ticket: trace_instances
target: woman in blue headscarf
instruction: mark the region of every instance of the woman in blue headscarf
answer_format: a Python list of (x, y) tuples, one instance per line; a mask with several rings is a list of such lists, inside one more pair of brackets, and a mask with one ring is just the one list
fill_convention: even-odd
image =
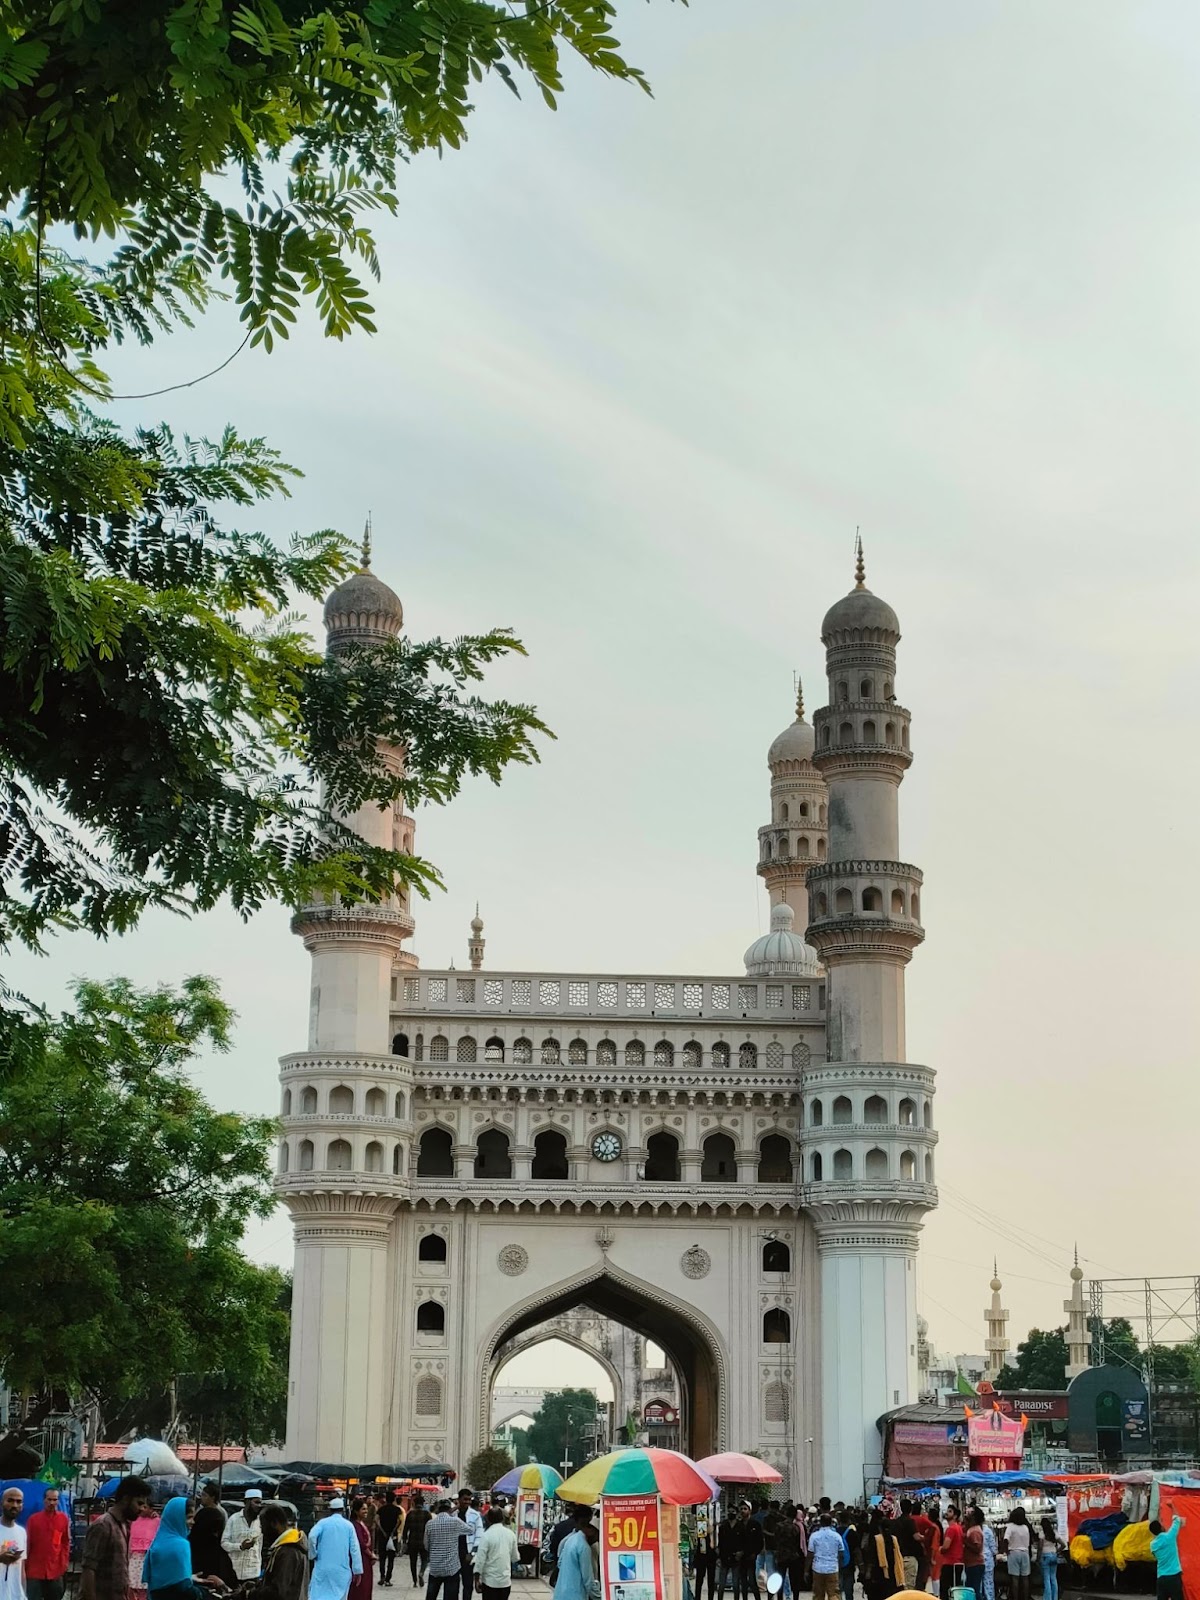
[(211, 1600), (214, 1584), (198, 1585), (193, 1577), (193, 1551), (190, 1543), (187, 1517), (188, 1500), (179, 1495), (168, 1501), (164, 1507), (157, 1533), (144, 1558), (142, 1583), (153, 1600)]

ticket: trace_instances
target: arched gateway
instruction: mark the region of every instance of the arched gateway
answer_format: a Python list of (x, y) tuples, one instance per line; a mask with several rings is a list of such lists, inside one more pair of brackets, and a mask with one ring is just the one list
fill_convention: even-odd
[[(903, 969), (923, 933), (917, 919), (919, 871), (897, 860), (896, 790), (910, 757), (907, 713), (894, 701), (896, 615), (865, 588), (859, 584), (824, 620), (832, 703), (809, 725), (798, 702), (796, 719), (770, 747), (772, 823), (760, 830), (760, 871), (772, 899), (771, 925), (734, 976), (501, 972), (484, 967), (483, 921), (473, 918), (466, 971), (420, 969), (404, 946), (414, 926), (406, 898), (373, 907), (307, 906), (293, 920), (313, 960), (309, 1050), (284, 1058), (279, 1192), (294, 1216), (296, 1251), (287, 1449), (295, 1459), (465, 1461), (490, 1435), (489, 1396), (496, 1368), (512, 1345), (563, 1313), (585, 1306), (642, 1334), (666, 1352), (679, 1377), (681, 1438), (691, 1453), (748, 1448), (778, 1464), (793, 1493), (855, 1495), (879, 1469), (878, 1415), (912, 1398), (916, 1385), (915, 1248), (922, 1215), (933, 1203), (933, 1072), (904, 1061)], [(329, 649), (334, 655), (400, 630), (400, 601), (366, 569), (335, 591), (325, 607)], [(413, 821), (400, 805), (347, 819), (373, 843), (412, 848)]]

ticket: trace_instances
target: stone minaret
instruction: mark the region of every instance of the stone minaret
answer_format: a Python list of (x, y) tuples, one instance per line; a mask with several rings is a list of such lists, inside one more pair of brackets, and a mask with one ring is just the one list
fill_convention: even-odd
[(808, 920), (807, 874), (811, 866), (827, 858), (827, 795), (825, 782), (813, 764), (814, 731), (805, 719), (802, 687), (797, 685), (796, 718), (775, 740), (768, 751), (768, 764), (771, 775), (771, 823), (759, 829), (759, 860), (757, 871), (767, 885), (771, 907), (786, 902), (792, 909), (796, 931), (802, 935)]
[[(393, 968), (416, 964), (401, 947), (414, 931), (406, 890), (377, 903), (347, 906), (335, 901), (302, 906), (291, 922), (311, 956), (309, 1049), (282, 1060), (284, 1142), (277, 1188), (294, 1219), (295, 1255), (286, 1457), (343, 1461), (389, 1459), (383, 1447), (395, 1366), (388, 1254), (397, 1202), (394, 1172), (403, 1171), (404, 1145), (411, 1136), (411, 1066), (389, 1052)], [(362, 568), (329, 596), (324, 609), (328, 656), (337, 658), (396, 637), (403, 622), (399, 598), (369, 570), (369, 546), (364, 545)], [(412, 852), (414, 824), (399, 800), (388, 808), (369, 803), (343, 821), (372, 844)], [(389, 745), (382, 752), (392, 772), (403, 773), (403, 751)]]
[(1063, 1302), (1063, 1306), (1068, 1315), (1067, 1341), (1068, 1351), (1068, 1363), (1065, 1371), (1068, 1382), (1090, 1367), (1090, 1340), (1084, 1303), (1083, 1288), (1083, 1272), (1079, 1265), (1077, 1249), (1070, 1275), (1072, 1288), (1070, 1298)]
[(985, 1342), (986, 1361), (985, 1374), (990, 1381), (994, 1381), (1006, 1363), (1010, 1344), (1006, 1334), (1006, 1326), (1009, 1319), (1009, 1312), (1001, 1307), (1000, 1292), (1002, 1285), (998, 1277), (997, 1265), (994, 1260), (993, 1275), (990, 1286), (992, 1292), (990, 1307), (984, 1312), (987, 1331)]
[(483, 936), (483, 922), (479, 914), (478, 903), (475, 914), (470, 923), (471, 934), (468, 943), (468, 950), (470, 969), (477, 971), (482, 968), (486, 941)]
[(829, 704), (816, 713), (814, 764), (828, 786), (829, 858), (809, 871), (810, 922), (806, 934), (828, 972), (827, 1061), (813, 1063), (802, 1073), (802, 1200), (817, 1233), (821, 1278), (821, 1489), (835, 1498), (860, 1496), (864, 1477), (879, 1471), (880, 1441), (875, 1420), (885, 1411), (913, 1400), (918, 1390), (915, 1256), (922, 1217), (937, 1202), (933, 1179), (932, 1070), (906, 1062), (904, 992), (906, 964), (924, 936), (920, 921), (921, 872), (899, 859), (898, 788), (910, 763), (909, 714), (895, 699), (896, 646), (901, 634), (894, 610), (867, 590), (860, 543), (854, 589), (827, 612), (821, 631), (827, 654)]

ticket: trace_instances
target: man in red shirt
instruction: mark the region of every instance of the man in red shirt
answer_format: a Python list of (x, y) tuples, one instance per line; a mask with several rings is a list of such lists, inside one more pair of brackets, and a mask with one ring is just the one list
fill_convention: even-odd
[(27, 1522), (26, 1584), (28, 1600), (62, 1600), (65, 1578), (70, 1558), (70, 1522), (66, 1514), (59, 1510), (59, 1490), (49, 1487), (43, 1495), (42, 1510), (32, 1513)]

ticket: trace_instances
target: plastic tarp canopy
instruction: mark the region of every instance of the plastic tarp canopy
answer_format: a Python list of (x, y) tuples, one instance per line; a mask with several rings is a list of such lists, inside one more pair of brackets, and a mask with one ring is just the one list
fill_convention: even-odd
[(983, 1472), (965, 1471), (937, 1477), (934, 1481), (939, 1488), (985, 1488), (999, 1489), (1019, 1487), (1044, 1487), (1053, 1482), (1042, 1473), (1013, 1470), (989, 1473)]

